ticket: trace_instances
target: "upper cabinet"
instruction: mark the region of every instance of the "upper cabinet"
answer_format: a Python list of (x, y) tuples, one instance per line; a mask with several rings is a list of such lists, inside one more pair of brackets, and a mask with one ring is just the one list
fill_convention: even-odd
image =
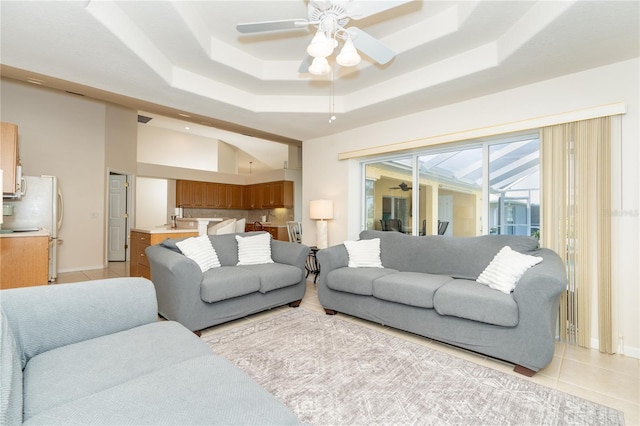
[(262, 208), (277, 208), (284, 207), (289, 208), (293, 207), (293, 181), (278, 181), (276, 182), (272, 182), (260, 184), (262, 193), (261, 204)]
[(189, 208), (243, 209), (259, 209), (284, 207), (293, 208), (293, 181), (278, 181), (244, 186), (240, 185), (204, 182), (179, 180), (176, 183), (176, 205)]
[(19, 183), (17, 173), (17, 168), (19, 164), (18, 141), (18, 126), (14, 124), (2, 122), (0, 139), (1, 143), (0, 148), (1, 148), (0, 155), (1, 162), (0, 167), (3, 171), (3, 183), (2, 188), (3, 194), (16, 194), (19, 190)]

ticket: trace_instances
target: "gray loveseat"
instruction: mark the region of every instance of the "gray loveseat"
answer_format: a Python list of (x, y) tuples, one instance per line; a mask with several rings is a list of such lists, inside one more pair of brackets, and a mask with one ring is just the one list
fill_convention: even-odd
[(2, 303), (0, 361), (1, 392), (0, 397), (0, 425), (35, 424), (182, 424), (299, 424), (297, 417), (283, 404), (230, 362), (216, 354), (193, 333), (176, 322), (158, 321), (156, 301), (153, 284), (144, 278), (117, 278), (106, 280), (2, 290), (0, 296)]
[[(549, 364), (553, 356), (560, 293), (566, 289), (566, 272), (560, 257), (553, 251), (539, 247), (536, 238), (511, 236), (483, 236), (464, 238), (455, 238), (440, 236), (410, 236), (396, 232), (362, 231), (360, 239), (380, 238), (381, 261), (384, 268), (347, 268), (349, 259), (347, 250), (343, 244), (320, 250), (317, 254), (321, 270), (318, 292), (320, 302), (329, 314), (341, 312), (407, 331), (515, 364), (515, 371), (527, 375), (532, 375)], [(509, 246), (515, 251), (544, 258), (542, 262), (526, 271), (511, 294), (506, 294), (475, 281), (503, 246)]]
[(193, 331), (197, 331), (258, 312), (287, 304), (298, 306), (306, 291), (305, 263), (310, 248), (304, 245), (280, 241), (271, 239), (271, 256), (274, 262), (269, 264), (238, 266), (238, 245), (234, 235), (247, 236), (257, 235), (263, 232), (251, 232), (239, 234), (209, 235), (222, 267), (210, 269), (203, 273), (196, 262), (184, 256), (176, 245), (179, 239), (167, 239), (163, 243), (148, 247), (145, 251), (150, 264), (152, 280), (156, 288), (159, 313), (165, 318), (176, 321)]

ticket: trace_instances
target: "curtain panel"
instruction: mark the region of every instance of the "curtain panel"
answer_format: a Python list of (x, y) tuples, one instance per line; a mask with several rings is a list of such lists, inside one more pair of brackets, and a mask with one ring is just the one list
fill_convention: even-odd
[[(542, 180), (541, 244), (557, 252), (566, 263), (568, 286), (561, 299), (559, 317), (559, 331), (561, 340), (590, 348), (592, 321), (597, 320), (600, 352), (613, 353), (611, 285), (611, 128), (610, 117), (598, 118), (546, 127), (541, 130), (540, 140)], [(592, 294), (597, 294), (597, 319), (592, 318)]]

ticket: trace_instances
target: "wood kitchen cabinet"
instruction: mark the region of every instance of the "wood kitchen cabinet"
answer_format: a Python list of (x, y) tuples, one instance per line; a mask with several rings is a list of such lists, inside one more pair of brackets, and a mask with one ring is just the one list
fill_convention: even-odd
[(183, 180), (176, 180), (176, 205), (181, 207), (194, 208), (239, 209), (253, 209), (276, 208), (284, 207), (293, 208), (293, 181), (279, 181), (249, 185), (245, 186), (241, 185)]
[(1, 129), (0, 138), (0, 158), (1, 160), (0, 167), (3, 171), (2, 193), (15, 194), (18, 190), (17, 186), (16, 175), (17, 167), (19, 164), (18, 139), (18, 126), (14, 124), (2, 122), (0, 125)]
[(0, 277), (0, 289), (25, 287), (48, 284), (49, 274), (49, 235), (45, 233), (34, 236), (29, 236), (25, 233), (24, 235), (17, 235), (3, 236), (0, 240), (0, 256), (1, 260)]
[(144, 250), (151, 245), (159, 244), (167, 238), (185, 238), (199, 235), (197, 231), (179, 231), (153, 232), (149, 230), (132, 230), (130, 236), (130, 276), (135, 277), (143, 277), (151, 279), (150, 266)]
[(206, 195), (206, 191), (205, 182), (182, 180), (178, 180), (176, 183), (176, 205), (184, 207), (199, 208), (204, 206), (204, 202)]
[(262, 184), (262, 199), (261, 204), (262, 208), (279, 208), (284, 207), (289, 208), (293, 207), (293, 181), (278, 181), (276, 182), (271, 182)]

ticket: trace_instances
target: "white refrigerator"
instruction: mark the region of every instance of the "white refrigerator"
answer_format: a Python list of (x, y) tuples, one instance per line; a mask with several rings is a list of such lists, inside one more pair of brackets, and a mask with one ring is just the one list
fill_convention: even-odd
[(4, 217), (3, 229), (10, 229), (16, 232), (28, 232), (42, 228), (48, 231), (51, 235), (49, 255), (49, 281), (54, 282), (57, 277), (57, 245), (62, 242), (59, 233), (62, 224), (64, 209), (62, 195), (56, 176), (42, 176), (23, 176), (23, 184), (20, 197), (15, 199), (4, 199), (4, 205), (14, 205), (13, 215)]

